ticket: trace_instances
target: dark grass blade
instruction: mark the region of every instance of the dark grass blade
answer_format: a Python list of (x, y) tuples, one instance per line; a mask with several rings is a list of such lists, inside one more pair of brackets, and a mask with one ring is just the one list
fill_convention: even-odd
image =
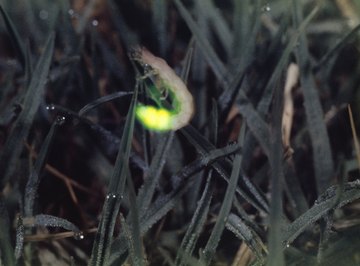
[(168, 44), (167, 31), (166, 27), (167, 25), (166, 21), (168, 16), (167, 11), (167, 6), (168, 2), (165, 0), (155, 0), (153, 1), (152, 2), (152, 24), (154, 31), (156, 35), (155, 39), (157, 40), (157, 45), (159, 52), (160, 56), (165, 56)]
[[(323, 112), (313, 74), (311, 73), (312, 69), (310, 65), (310, 56), (309, 54), (307, 40), (304, 32), (300, 33), (299, 45), (297, 51), (297, 59), (300, 69), (300, 80), (304, 95), (304, 103), (308, 128), (311, 139), (313, 152), (315, 175), (318, 194), (320, 194), (326, 190), (331, 184), (334, 173), (334, 167), (328, 133), (323, 117)], [(297, 26), (302, 20), (302, 8), (298, 1), (293, 1), (293, 11), (295, 26)]]
[(180, 0), (173, 0), (180, 13), (183, 18), (192, 32), (201, 50), (204, 54), (204, 56), (214, 72), (215, 75), (218, 79), (221, 84), (225, 87), (227, 83), (225, 79), (227, 70), (226, 68), (214, 51), (205, 35), (199, 27), (191, 16), (191, 15), (184, 6)]
[(331, 59), (338, 54), (338, 53), (349, 41), (357, 36), (358, 36), (358, 32), (360, 29), (360, 25), (358, 25), (355, 27), (349, 32), (345, 35), (322, 57), (314, 67), (313, 69), (314, 71), (318, 71), (321, 67), (325, 66), (326, 63)]
[(0, 247), (1, 253), (0, 251), (1, 260), (4, 266), (5, 265), (14, 266), (15, 264), (15, 260), (13, 246), (12, 248), (11, 241), (12, 243), (10, 232), (11, 232), (11, 228), (7, 210), (4, 202), (2, 198), (0, 198), (0, 229), (1, 227), (0, 234)]
[(130, 214), (129, 213), (131, 223), (129, 225), (130, 227), (131, 245), (133, 248), (133, 254), (131, 258), (133, 265), (137, 265), (141, 266), (144, 265), (143, 245), (141, 238), (139, 218), (139, 209), (136, 203), (136, 196), (135, 189), (130, 172), (128, 170), (127, 179), (129, 200), (130, 202), (129, 208)]
[[(220, 158), (238, 152), (239, 148), (237, 145), (230, 145), (221, 149), (217, 149), (212, 151), (183, 168), (180, 172), (173, 177), (172, 180), (178, 180), (172, 185), (175, 185), (174, 190), (167, 194), (159, 196), (149, 208), (146, 213), (141, 213), (140, 222), (140, 229), (143, 236), (151, 227), (168, 213), (191, 187), (194, 180), (194, 175), (205, 168), (205, 167), (210, 165)], [(111, 256), (109, 260), (109, 265), (119, 265), (119, 262), (127, 249), (126, 239), (121, 235), (116, 239), (115, 239), (111, 248)]]
[(325, 193), (321, 195), (315, 203), (315, 205), (302, 215), (293, 222), (285, 227), (282, 234), (283, 248), (285, 248), (293, 242), (301, 233), (305, 231), (307, 227), (313, 224), (317, 221), (323, 217), (328, 214), (329, 211), (339, 208), (360, 198), (360, 184), (359, 180), (345, 184), (344, 189), (339, 199), (338, 193), (339, 195), (337, 186), (330, 187)]
[(268, 241), (269, 251), (269, 255), (267, 259), (267, 266), (280, 266), (285, 265), (284, 256), (281, 244), (281, 229), (283, 210), (283, 206), (282, 202), (283, 192), (282, 183), (284, 179), (283, 164), (282, 124), (282, 111), (283, 107), (282, 94), (282, 87), (280, 81), (277, 88), (273, 105), (271, 139), (271, 156), (269, 158), (271, 169), (271, 197)]
[(146, 174), (147, 176), (142, 187), (139, 192), (138, 196), (138, 200), (137, 200), (139, 208), (139, 213), (143, 213), (147, 210), (150, 205), (154, 195), (156, 186), (157, 186), (162, 171), (166, 161), (166, 159), (170, 150), (174, 135), (174, 132), (171, 132), (165, 135), (160, 136), (160, 144), (157, 149), (151, 163), (149, 170)]
[(234, 214), (231, 213), (226, 224), (226, 228), (230, 231), (234, 233), (239, 239), (243, 240), (246, 244), (254, 253), (258, 261), (264, 262), (265, 260), (264, 253), (265, 255), (265, 245), (255, 231), (248, 225), (239, 217)]
[(210, 23), (213, 27), (216, 34), (221, 44), (224, 48), (228, 56), (230, 53), (233, 42), (233, 35), (230, 29), (228, 24), (218, 8), (217, 9), (212, 1), (202, 1), (201, 4), (203, 9), (208, 13), (208, 18), (209, 16)]
[[(266, 201), (261, 191), (257, 190), (256, 193), (251, 193), (247, 187), (245, 183), (241, 181), (239, 185), (236, 189), (237, 194), (242, 197), (256, 208), (262, 211), (268, 212), (268, 204), (263, 204), (267, 202)], [(187, 139), (197, 150), (200, 154), (204, 154), (208, 152), (215, 147), (210, 143), (196, 130), (193, 127), (189, 126), (181, 130), (181, 131)], [(230, 166), (229, 162), (225, 161), (214, 162), (213, 166), (218, 173), (228, 182), (230, 174), (228, 170)]]
[(34, 227), (38, 226), (49, 227), (57, 227), (62, 228), (66, 230), (72, 231), (77, 235), (82, 235), (82, 233), (77, 226), (65, 219), (50, 215), (42, 214), (38, 214), (40, 215), (36, 215), (33, 217), (29, 217), (23, 218), (23, 225), (26, 227)]
[(37, 158), (28, 180), (25, 188), (24, 203), (24, 213), (25, 217), (29, 217), (33, 216), (33, 210), (35, 198), (37, 193), (40, 182), (40, 178), (42, 170), (46, 162), (45, 162), (48, 154), (55, 135), (59, 126), (65, 122), (64, 117), (59, 116), (53, 123), (45, 139)]
[(11, 132), (10, 136), (7, 140), (2, 150), (0, 157), (0, 171), (2, 174), (0, 188), (3, 188), (15, 169), (15, 165), (18, 158), (19, 157), (23, 147), (23, 142), (26, 138), (29, 132), (31, 125), (42, 99), (49, 70), (52, 59), (54, 44), (54, 34), (51, 33), (46, 43), (44, 51), (39, 60), (32, 76), (30, 84), (26, 93), (23, 105), (23, 109)]
[(233, 166), (230, 178), (222, 205), (216, 221), (216, 223), (212, 231), (208, 241), (201, 255), (200, 260), (204, 262), (206, 266), (209, 265), (214, 256), (215, 253), (222, 234), (231, 209), (237, 186), (238, 180), (240, 176), (241, 162), (242, 157), (240, 154), (236, 154), (233, 162)]
[(175, 264), (178, 265), (183, 265), (186, 263), (186, 259), (191, 257), (196, 244), (199, 237), (202, 231), (208, 214), (211, 201), (212, 195), (210, 188), (212, 172), (214, 172), (210, 170), (207, 178), (206, 185), (204, 189), (201, 197), (199, 201), (196, 209), (193, 215), (190, 223), (184, 237), (183, 238), (176, 257)]
[(95, 108), (104, 103), (129, 95), (133, 94), (133, 92), (129, 92), (119, 91), (121, 92), (116, 92), (99, 98), (92, 102), (88, 104), (87, 104), (78, 112), (79, 116), (82, 116), (91, 110)]
[(1, 4), (0, 6), (0, 12), (4, 20), (7, 30), (14, 45), (17, 55), (18, 53), (19, 60), (24, 70), (25, 69), (26, 69), (26, 49), (25, 49), (23, 40), (21, 39), (19, 34), (14, 24), (11, 19), (3, 8)]
[(138, 91), (138, 85), (136, 85), (135, 89), (129, 109), (121, 141), (113, 172), (111, 176), (108, 188), (108, 193), (104, 205), (101, 219), (93, 246), (91, 257), (89, 265), (102, 265), (106, 262), (110, 246), (113, 238), (113, 234), (116, 220), (119, 210), (125, 188), (125, 183), (127, 176), (127, 172), (134, 127), (135, 117), (135, 106), (137, 101)]

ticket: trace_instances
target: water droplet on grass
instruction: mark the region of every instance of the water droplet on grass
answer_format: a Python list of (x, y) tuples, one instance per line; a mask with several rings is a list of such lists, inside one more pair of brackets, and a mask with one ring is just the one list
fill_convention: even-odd
[(66, 121), (66, 117), (64, 116), (57, 116), (56, 119), (56, 123), (60, 125), (63, 125)]
[(75, 232), (74, 234), (74, 238), (77, 240), (83, 240), (84, 239), (84, 235), (83, 232), (79, 231), (81, 232)]
[(270, 4), (268, 3), (266, 3), (263, 7), (262, 5), (261, 11), (264, 12), (270, 12), (271, 10)]
[(50, 111), (55, 110), (55, 105), (54, 104), (50, 104), (46, 106), (46, 110)]

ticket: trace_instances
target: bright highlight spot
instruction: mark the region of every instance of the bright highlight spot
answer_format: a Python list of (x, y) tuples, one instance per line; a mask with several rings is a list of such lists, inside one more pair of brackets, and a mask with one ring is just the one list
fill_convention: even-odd
[(172, 117), (171, 112), (165, 109), (157, 108), (153, 106), (147, 106), (138, 104), (135, 111), (137, 119), (147, 128), (151, 130), (162, 131), (171, 130), (172, 122)]

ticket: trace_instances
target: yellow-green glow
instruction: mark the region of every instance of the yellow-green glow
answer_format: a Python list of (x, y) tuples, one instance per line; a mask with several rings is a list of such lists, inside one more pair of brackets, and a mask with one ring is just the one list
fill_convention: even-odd
[(153, 106), (147, 106), (139, 104), (138, 104), (135, 111), (137, 119), (147, 128), (151, 130), (162, 131), (171, 130), (172, 122), (172, 115), (170, 111), (166, 109), (162, 108), (157, 108)]

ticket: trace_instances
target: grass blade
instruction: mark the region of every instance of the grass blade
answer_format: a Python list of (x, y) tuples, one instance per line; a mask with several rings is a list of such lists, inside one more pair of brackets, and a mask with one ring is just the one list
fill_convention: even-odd
[(88, 104), (86, 104), (83, 108), (82, 107), (78, 113), (80, 117), (81, 116), (82, 116), (88, 112), (92, 109), (102, 104), (128, 95), (133, 94), (132, 92), (128, 92), (120, 91), (121, 92), (116, 92), (99, 98), (92, 102)]
[[(299, 62), (300, 72), (300, 80), (304, 95), (304, 103), (308, 128), (311, 139), (313, 151), (315, 175), (318, 194), (320, 194), (326, 190), (330, 185), (334, 174), (334, 167), (328, 133), (323, 117), (323, 112), (314, 78), (312, 74), (309, 59), (310, 57), (308, 49), (307, 40), (304, 32), (300, 33), (299, 45), (297, 51), (297, 61)], [(299, 24), (302, 19), (302, 8), (298, 1), (293, 1), (293, 12), (295, 25)]]
[(283, 251), (281, 245), (281, 227), (283, 211), (283, 206), (282, 202), (283, 192), (282, 183), (284, 179), (283, 164), (282, 125), (282, 109), (283, 107), (281, 87), (278, 86), (273, 105), (273, 111), (271, 137), (272, 141), (271, 150), (271, 155), (269, 158), (268, 156), (271, 167), (271, 197), (269, 225), (269, 241), (268, 239), (269, 253), (267, 264), (269, 266), (281, 266), (285, 264)]
[(3, 149), (0, 155), (0, 171), (2, 174), (0, 182), (0, 189), (3, 188), (15, 169), (15, 164), (20, 154), (23, 147), (23, 142), (26, 138), (29, 132), (31, 125), (42, 99), (51, 62), (54, 48), (54, 34), (51, 33), (46, 43), (44, 51), (39, 60), (32, 76), (30, 84), (27, 91), (23, 105), (23, 109), (20, 114), (11, 132), (10, 136), (7, 140)]
[(25, 68), (26, 70), (26, 50), (23, 44), (24, 43), (21, 39), (19, 34), (14, 24), (11, 19), (3, 8), (1, 4), (0, 6), (0, 12), (3, 17), (7, 30), (14, 45), (14, 46), (19, 58), (19, 60), (24, 70)]
[(236, 189), (239, 177), (240, 177), (241, 161), (242, 157), (240, 154), (236, 154), (234, 159), (233, 166), (230, 179), (226, 190), (225, 195), (216, 223), (207, 243), (201, 255), (200, 261), (204, 261), (205, 265), (209, 265), (213, 257), (219, 242), (229, 215)]
[(53, 140), (57, 130), (60, 125), (64, 122), (63, 117), (58, 117), (53, 123), (46, 137), (39, 153), (36, 161), (28, 180), (26, 186), (25, 190), (24, 203), (24, 213), (25, 217), (29, 217), (33, 216), (33, 207), (38, 188), (40, 181), (40, 176), (45, 163), (46, 158), (48, 154)]
[(223, 87), (227, 87), (227, 83), (225, 79), (227, 71), (226, 68), (214, 51), (205, 35), (193, 19), (180, 0), (173, 0), (183, 18), (192, 32), (197, 42), (204, 54), (204, 56), (214, 72), (215, 75), (223, 86)]
[(203, 228), (205, 222), (208, 214), (211, 201), (212, 194), (209, 188), (211, 182), (212, 170), (209, 170), (208, 176), (204, 190), (202, 195), (199, 201), (196, 209), (183, 239), (180, 246), (176, 259), (175, 264), (178, 265), (185, 265), (186, 259), (191, 257), (197, 241)]
[(11, 230), (10, 223), (8, 215), (5, 204), (2, 198), (0, 198), (0, 229), (1, 227), (0, 234), (0, 256), (2, 264), (5, 265), (14, 266), (15, 264), (14, 250), (11, 244), (11, 239), (10, 232)]
[(108, 188), (108, 193), (104, 205), (101, 219), (93, 246), (92, 253), (89, 265), (94, 266), (102, 265), (106, 262), (110, 246), (112, 241), (116, 218), (117, 218), (125, 187), (125, 183), (127, 176), (128, 163), (130, 154), (131, 143), (133, 135), (135, 116), (135, 106), (137, 101), (138, 91), (138, 85), (136, 85), (135, 89), (129, 109), (121, 141), (113, 172), (111, 176)]
[(356, 179), (356, 181), (345, 184), (344, 189), (339, 199), (336, 186), (331, 187), (321, 195), (315, 203), (315, 205), (289, 225), (284, 228), (282, 236), (283, 244), (283, 248), (285, 248), (289, 245), (310, 225), (314, 223), (318, 220), (327, 215), (330, 210), (339, 208), (360, 198), (360, 181)]

